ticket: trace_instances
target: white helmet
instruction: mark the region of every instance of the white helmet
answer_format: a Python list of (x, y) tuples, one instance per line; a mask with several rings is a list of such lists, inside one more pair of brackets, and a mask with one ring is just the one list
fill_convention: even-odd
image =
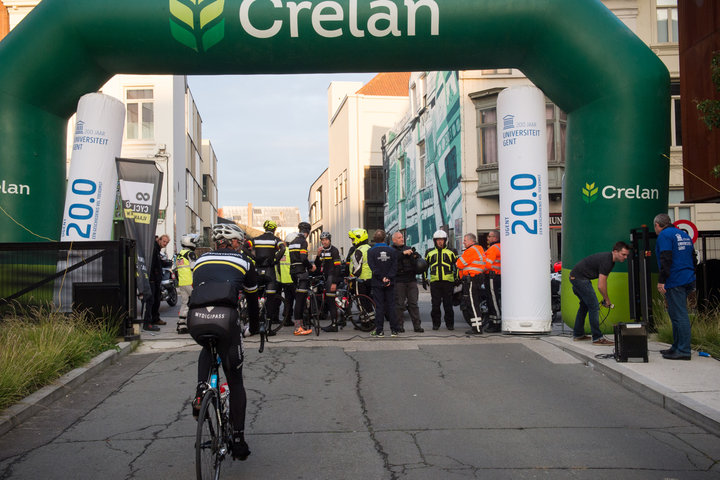
[(224, 240), (228, 240), (237, 239), (242, 243), (245, 239), (245, 232), (239, 227), (235, 224), (216, 224), (212, 226), (213, 237), (213, 241), (218, 242)]
[(433, 235), (433, 240), (439, 239), (443, 239), (447, 240), (448, 236), (446, 232), (442, 230), (437, 230)]
[(181, 245), (190, 249), (194, 249), (198, 246), (199, 242), (199, 234), (186, 234), (181, 237)]
[(287, 234), (285, 238), (285, 242), (289, 244), (291, 242), (298, 236), (298, 232), (291, 232)]

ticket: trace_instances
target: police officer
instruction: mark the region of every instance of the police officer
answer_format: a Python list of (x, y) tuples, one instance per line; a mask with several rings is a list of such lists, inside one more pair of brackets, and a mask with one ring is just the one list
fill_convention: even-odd
[(318, 251), (315, 261), (316, 268), (319, 268), (325, 280), (325, 303), (324, 307), (329, 313), (331, 320), (331, 324), (321, 329), (326, 332), (338, 332), (337, 315), (337, 306), (335, 302), (337, 286), (340, 276), (341, 261), (339, 252), (337, 248), (331, 244), (331, 232), (323, 232), (320, 236), (321, 246)]
[(488, 315), (488, 324), (485, 329), (486, 332), (496, 333), (501, 331), (501, 260), (500, 239), (499, 232), (495, 230), (487, 234), (488, 247), (485, 253), (486, 262), (484, 271), (485, 275), (485, 287), (487, 299)]
[[(440, 305), (443, 305), (445, 316), (445, 324), (448, 330), (454, 330), (453, 291), (456, 278), (456, 266), (457, 256), (453, 250), (447, 247), (447, 233), (439, 229), (433, 235), (433, 240), (435, 247), (427, 251), (425, 257), (430, 275), (431, 305), (431, 317), (433, 325), (433, 330), (439, 330), (441, 323), (441, 316)], [(423, 287), (427, 289), (427, 272), (423, 272)]]
[(306, 222), (300, 222), (298, 226), (299, 233), (295, 237), (288, 246), (290, 252), (291, 272), (296, 291), (295, 298), (294, 313), (295, 335), (307, 335), (312, 333), (312, 329), (303, 327), (303, 318), (307, 293), (310, 286), (309, 272), (315, 272), (316, 266), (309, 262), (307, 249), (308, 245), (307, 240), (312, 226)]
[(278, 293), (278, 284), (276, 276), (275, 267), (282, 254), (281, 249), (282, 240), (273, 234), (277, 228), (277, 224), (271, 220), (266, 220), (263, 225), (265, 232), (249, 242), (254, 256), (260, 285), (265, 285), (266, 304), (268, 316), (272, 323), (279, 323), (279, 310), (281, 299)]
[(177, 334), (188, 334), (186, 319), (188, 309), (188, 301), (192, 292), (193, 277), (192, 272), (196, 259), (195, 250), (199, 242), (199, 234), (186, 234), (181, 237), (181, 244), (182, 248), (176, 257), (176, 261), (178, 284), (178, 290), (180, 297), (180, 305), (179, 316), (177, 324)]
[(478, 244), (476, 235), (472, 233), (467, 233), (463, 239), (463, 245), (465, 249), (462, 256), (457, 260), (456, 265), (458, 269), (459, 276), (463, 282), (463, 301), (461, 304), (461, 310), (467, 323), (472, 327), (466, 334), (478, 334), (482, 333), (482, 317), (480, 308), (482, 300), (482, 287), (484, 279), (485, 259), (484, 249)]

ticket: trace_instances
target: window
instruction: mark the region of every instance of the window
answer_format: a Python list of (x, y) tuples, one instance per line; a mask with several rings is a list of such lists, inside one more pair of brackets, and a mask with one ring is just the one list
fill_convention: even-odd
[(406, 162), (406, 158), (407, 157), (403, 156), (398, 159), (398, 200), (405, 200), (405, 179), (406, 171), (405, 166)]
[(420, 189), (425, 188), (425, 177), (426, 159), (426, 155), (425, 140), (417, 144), (418, 171), (418, 188)]
[(565, 163), (565, 153), (567, 122), (567, 114), (554, 104), (548, 103), (546, 106), (547, 149), (548, 163)]
[(317, 212), (318, 218), (322, 218), (322, 187), (318, 187), (318, 188), (315, 193), (315, 201), (317, 205)]
[(366, 202), (365, 221), (365, 229), (369, 232), (379, 229), (384, 229), (384, 205), (380, 203)]
[(203, 174), (202, 179), (202, 201), (209, 201), (210, 199), (209, 195), (210, 179), (210, 175), (207, 174)]
[(337, 177), (334, 181), (334, 203), (336, 206), (339, 202), (338, 180), (338, 178)]
[(342, 176), (342, 190), (343, 194), (342, 198), (345, 199), (348, 197), (348, 187), (347, 170), (344, 170)]
[(126, 92), (127, 121), (126, 130), (126, 138), (136, 140), (150, 140), (154, 139), (154, 114), (153, 89), (128, 89)]
[(678, 17), (677, 0), (657, 0), (656, 14), (657, 16), (657, 39), (658, 43), (678, 43)]
[(681, 110), (680, 89), (679, 83), (672, 83), (671, 86), (671, 147), (681, 147), (682, 145)]
[(497, 164), (497, 135), (496, 131), (497, 125), (497, 114), (495, 106), (477, 110), (478, 120), (478, 138), (480, 143), (479, 147), (480, 165), (484, 165)]
[(370, 166), (365, 167), (364, 180), (364, 186), (365, 202), (373, 202), (383, 204), (385, 203), (385, 187), (384, 170), (382, 166)]

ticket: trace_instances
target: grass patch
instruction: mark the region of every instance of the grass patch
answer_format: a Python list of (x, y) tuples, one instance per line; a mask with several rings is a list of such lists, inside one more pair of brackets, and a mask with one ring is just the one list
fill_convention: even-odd
[(84, 312), (68, 315), (54, 311), (47, 307), (30, 307), (28, 308), (17, 308), (0, 320), (0, 412), (26, 396), (49, 384), (67, 372), (82, 365), (98, 354), (112, 348), (116, 348), (117, 339), (123, 320), (117, 316), (97, 321)]
[[(701, 312), (690, 308), (689, 313), (691, 324), (691, 345), (693, 349), (707, 352), (715, 358), (720, 360), (720, 305), (715, 307)], [(654, 300), (654, 314), (655, 326), (657, 330), (657, 339), (662, 342), (672, 344), (673, 342), (672, 327), (671, 322), (664, 304), (663, 300)]]

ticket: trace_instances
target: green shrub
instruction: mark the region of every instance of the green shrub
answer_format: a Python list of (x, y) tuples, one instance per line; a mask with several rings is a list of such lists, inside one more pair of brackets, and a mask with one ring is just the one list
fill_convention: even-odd
[(0, 410), (4, 409), (33, 392), (50, 383), (69, 371), (85, 363), (96, 355), (115, 346), (122, 322), (120, 318), (113, 316), (99, 321), (89, 317), (86, 313), (67, 315), (53, 311), (46, 307), (32, 307), (25, 309), (17, 308), (0, 322)]
[[(691, 344), (693, 349), (702, 350), (709, 353), (715, 358), (720, 359), (720, 306), (715, 307), (701, 312), (690, 309), (691, 333)], [(658, 340), (662, 342), (672, 344), (673, 340), (672, 330), (672, 326), (664, 304), (662, 300), (655, 300), (653, 311)]]

